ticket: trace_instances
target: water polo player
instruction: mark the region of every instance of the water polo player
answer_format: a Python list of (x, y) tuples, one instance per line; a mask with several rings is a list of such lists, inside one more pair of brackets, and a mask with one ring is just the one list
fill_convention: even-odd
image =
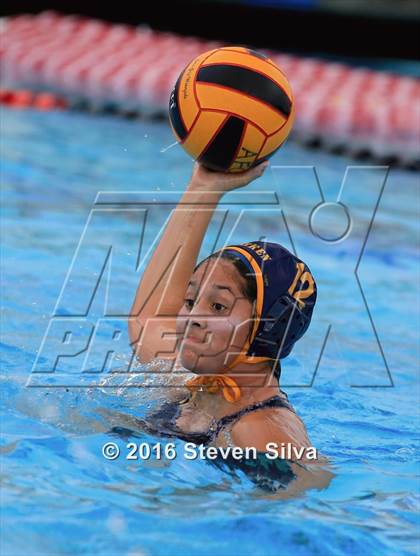
[(197, 259), (204, 236), (214, 211), (223, 194), (246, 185), (262, 175), (268, 163), (266, 162), (240, 174), (217, 173), (196, 163), (192, 178), (179, 204), (167, 224), (161, 239), (144, 273), (137, 291), (129, 322), (130, 337), (140, 362), (147, 363), (158, 357), (168, 359), (197, 375), (186, 383), (188, 396), (179, 403), (168, 403), (156, 416), (163, 428), (186, 440), (218, 446), (254, 447), (259, 451), (265, 451), (269, 442), (290, 444), (299, 448), (310, 446), (303, 421), (297, 416), (284, 393), (279, 389), (280, 359), (287, 356), (295, 343), (304, 333), (309, 325), (316, 298), (316, 285), (308, 267), (288, 251), (276, 243), (251, 242), (227, 247), (215, 253), (196, 266)]

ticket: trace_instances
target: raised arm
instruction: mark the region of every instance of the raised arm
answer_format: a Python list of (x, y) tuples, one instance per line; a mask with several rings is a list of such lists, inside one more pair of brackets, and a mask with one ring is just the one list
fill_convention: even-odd
[[(150, 261), (141, 278), (130, 314), (129, 323), (130, 340), (140, 360), (145, 363), (156, 357), (158, 352), (170, 351), (170, 344), (174, 342), (170, 338), (165, 340), (164, 335), (175, 331), (176, 317), (184, 301), (184, 295), (197, 260), (204, 236), (215, 209), (224, 193), (246, 185), (256, 178), (261, 176), (268, 164), (264, 163), (243, 173), (237, 174), (225, 174), (211, 171), (196, 163), (191, 180), (177, 207), (169, 220)], [(140, 339), (141, 345), (137, 346)]]

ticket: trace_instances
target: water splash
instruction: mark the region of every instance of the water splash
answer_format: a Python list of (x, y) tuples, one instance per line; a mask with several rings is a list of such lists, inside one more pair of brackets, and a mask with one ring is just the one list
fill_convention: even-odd
[(161, 149), (160, 152), (160, 153), (164, 153), (168, 150), (172, 148), (177, 145), (178, 145), (179, 142), (177, 141), (173, 143), (168, 146)]

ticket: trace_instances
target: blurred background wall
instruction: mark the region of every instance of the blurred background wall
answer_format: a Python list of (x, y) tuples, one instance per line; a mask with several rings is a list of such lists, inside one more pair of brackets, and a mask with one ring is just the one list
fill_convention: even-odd
[(106, 20), (137, 25), (146, 24), (156, 29), (235, 43), (244, 43), (302, 54), (353, 57), (407, 59), (417, 59), (419, 55), (419, 41), (420, 3), (416, 0), (196, 0), (155, 1), (120, 4), (100, 3), (87, 3), (79, 0), (58, 2), (38, 1), (5, 2), (0, 9), (3, 15), (12, 15), (20, 13), (37, 13), (47, 10), (56, 10), (62, 13), (79, 14)]

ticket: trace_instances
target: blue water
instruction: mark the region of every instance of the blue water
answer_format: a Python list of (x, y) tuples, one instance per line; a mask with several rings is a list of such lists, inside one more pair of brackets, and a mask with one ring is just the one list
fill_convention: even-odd
[[(125, 321), (142, 268), (135, 265), (145, 256), (188, 180), (192, 165), (179, 146), (166, 149), (174, 140), (167, 125), (72, 113), (37, 113), (4, 110), (2, 116), (2, 433), (2, 555), (80, 554), (141, 556), (186, 554), (203, 555), (339, 555), (350, 554), (401, 555), (418, 553), (419, 466), (418, 297), (418, 175), (408, 172), (362, 165), (348, 170), (339, 205), (335, 203), (349, 159), (303, 149), (290, 141), (274, 158), (265, 177), (243, 190), (239, 204), (230, 194), (211, 224), (199, 258), (209, 253), (222, 223), (218, 246), (225, 241), (251, 241), (263, 236), (295, 249), (310, 267), (318, 283), (319, 300), (310, 330), (283, 365), (282, 385), (307, 426), (312, 444), (328, 457), (336, 476), (325, 490), (310, 489), (298, 497), (284, 500), (257, 488), (244, 474), (223, 472), (206, 461), (187, 461), (180, 456), (172, 461), (107, 461), (100, 452), (104, 442), (115, 441), (124, 453), (126, 441), (107, 432), (132, 415), (142, 415), (164, 395), (162, 389), (124, 388), (130, 354)], [(103, 362), (104, 347), (116, 329), (121, 329), (114, 356)], [(322, 201), (312, 167), (316, 168), (324, 197), (330, 203), (316, 212), (309, 229), (309, 214)], [(64, 329), (71, 330), (67, 357), (57, 358)], [(99, 317), (105, 317), (90, 351), (85, 344)], [(103, 377), (114, 377), (119, 388), (97, 387)], [(147, 197), (149, 218), (144, 230), (144, 202)], [(140, 255), (140, 234), (145, 233)], [(158, 441), (143, 434), (141, 440)], [(347, 206), (351, 227), (343, 210)], [(340, 242), (329, 241), (345, 234)]]

